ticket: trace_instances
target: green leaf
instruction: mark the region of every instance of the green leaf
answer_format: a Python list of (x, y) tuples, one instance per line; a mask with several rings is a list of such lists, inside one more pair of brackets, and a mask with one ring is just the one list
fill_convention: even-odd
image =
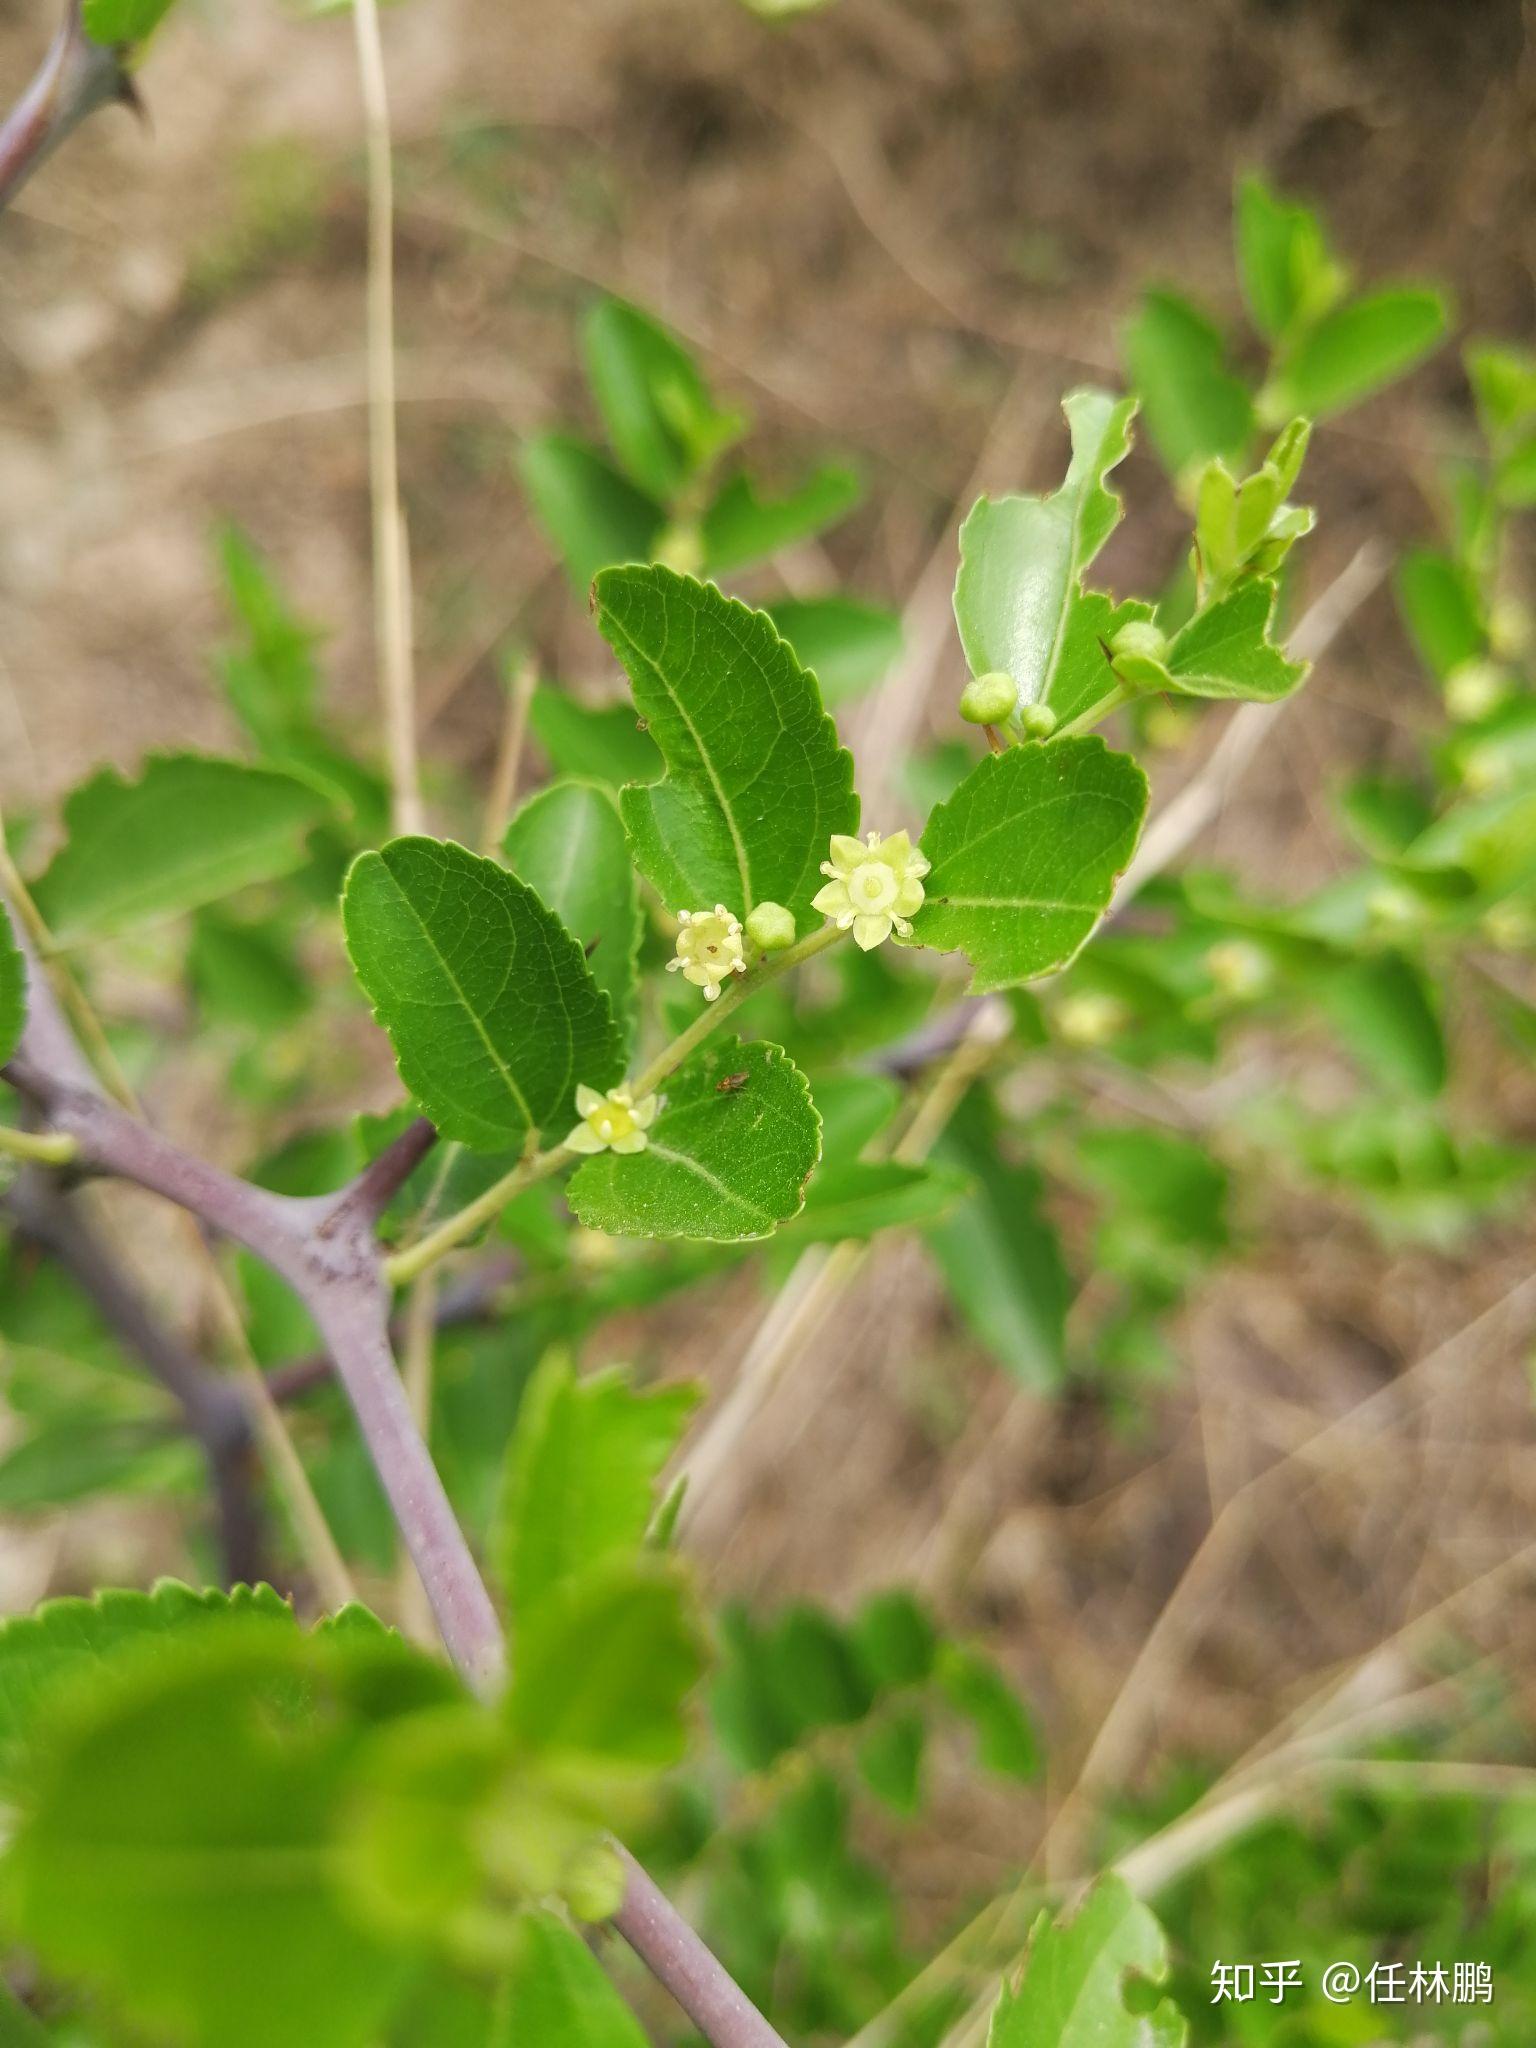
[(0, 1512), (22, 1513), (105, 1495), (158, 1489), (175, 1490), (197, 1477), (197, 1467), (184, 1437), (167, 1423), (126, 1420), (79, 1411), (41, 1427), (13, 1442), (0, 1457)]
[(945, 1213), (968, 1188), (967, 1177), (951, 1169), (910, 1165), (888, 1158), (867, 1159), (862, 1156), (897, 1111), (901, 1097), (895, 1084), (877, 1075), (847, 1072), (818, 1079), (815, 1104), (822, 1119), (822, 1160), (807, 1192), (805, 1208), (790, 1230), (791, 1243), (866, 1237), (886, 1228), (922, 1222)]
[(1499, 460), (1495, 473), (1498, 496), (1504, 505), (1517, 510), (1536, 505), (1536, 435), (1532, 435), (1509, 449)]
[(1436, 678), (1444, 682), (1459, 667), (1482, 656), (1486, 648), (1486, 626), (1480, 597), (1470, 574), (1449, 556), (1432, 549), (1414, 549), (1405, 555), (1396, 573), (1395, 586), (1400, 610), (1421, 656)]
[(1122, 515), (1121, 500), (1105, 486), (1104, 478), (1127, 454), (1136, 400), (1086, 388), (1069, 394), (1063, 403), (1072, 436), (1072, 460), (1062, 486), (1050, 497), (979, 498), (962, 527), (954, 609), (967, 660), (975, 676), (1000, 671), (1015, 678), (1020, 706), (1049, 701), (1081, 577)]
[(945, 1642), (940, 1648), (937, 1666), (938, 1685), (951, 1708), (971, 1725), (977, 1740), (978, 1756), (983, 1766), (994, 1773), (1024, 1781), (1034, 1778), (1039, 1771), (1039, 1748), (1034, 1729), (1025, 1708), (995, 1663), (981, 1651), (966, 1645)]
[[(601, 1843), (601, 1825), (619, 1819), (617, 1807), (591, 1794), (600, 1787), (583, 1781), (580, 1763), (521, 1755), (504, 1716), (478, 1703), (464, 1702), (394, 1721), (371, 1740), (358, 1768), (345, 1838), (338, 1846), (338, 1871), (363, 1921), (408, 1950), (425, 1944), (479, 1971), (504, 1969), (515, 1951), (520, 1906), (563, 1893), (567, 1883), (589, 1904), (594, 1860), (609, 1896), (623, 1885), (611, 1851)], [(628, 1816), (638, 1810), (633, 1796), (642, 1774), (627, 1770)], [(615, 1773), (609, 1766), (606, 1789), (612, 1793)]]
[(638, 949), (643, 929), (638, 890), (618, 809), (611, 795), (595, 783), (570, 780), (553, 784), (530, 799), (510, 823), (503, 842), (508, 862), (581, 945), (594, 983), (608, 998), (624, 1044), (628, 1044), (634, 1030)]
[(206, 907), (196, 914), (187, 961), (188, 975), (204, 1018), (213, 1023), (261, 1034), (282, 1030), (305, 1012), (312, 997), (312, 984), (296, 959), (286, 934), (274, 924), (232, 919), (219, 908)]
[(1072, 1173), (1099, 1196), (1099, 1216), (1091, 1247), (1096, 1265), (1147, 1305), (1172, 1305), (1227, 1245), (1228, 1176), (1206, 1147), (1153, 1126), (1094, 1126), (1079, 1132), (1070, 1160)]
[(1118, 1877), (1101, 1878), (1069, 1920), (1050, 1925), (1043, 1918), (1034, 1931), (1017, 1985), (1004, 1985), (992, 2017), (987, 2048), (1125, 2048), (1178, 2048), (1187, 2034), (1183, 2020), (1167, 1998), (1148, 2011), (1146, 1999), (1127, 1999), (1128, 1975), (1160, 1985), (1168, 1971), (1167, 1945), (1155, 1918)]
[(146, 40), (170, 10), (175, 0), (83, 0), (82, 26), (92, 41), (107, 47), (136, 45)]
[(853, 1621), (852, 1634), (862, 1662), (873, 1684), (879, 1689), (921, 1684), (934, 1673), (939, 1644), (932, 1618), (914, 1595), (905, 1587), (893, 1587), (871, 1594), (861, 1605)]
[(622, 791), (621, 811), (637, 864), (672, 910), (724, 904), (742, 919), (762, 900), (785, 904), (801, 923), (809, 918), (831, 834), (854, 832), (859, 822), (850, 755), (839, 746), (835, 726), (823, 711), (815, 684), (767, 616), (662, 567), (605, 571), (596, 582), (599, 626), (629, 673), (638, 709), (668, 768), (661, 783)]
[(1183, 297), (1162, 290), (1146, 293), (1139, 313), (1125, 331), (1123, 345), (1129, 379), (1142, 404), (1148, 432), (1168, 472), (1177, 479), (1192, 466), (1215, 456), (1244, 457), (1256, 426), (1253, 402), (1245, 383), (1226, 368), (1226, 342), (1219, 329)]
[(107, 768), (77, 789), (64, 803), (65, 841), (32, 889), (40, 911), (62, 944), (96, 939), (142, 923), (178, 915), (247, 885), (285, 874), (303, 864), (306, 836), (331, 813), (332, 799), (325, 789), (295, 775), (210, 757), (183, 754), (151, 757), (132, 783)]
[(534, 1757), (567, 1759), (574, 1772), (587, 1766), (598, 1779), (611, 1770), (652, 1772), (679, 1762), (686, 1743), (685, 1701), (703, 1672), (703, 1644), (684, 1580), (672, 1563), (628, 1561), (566, 1580), (554, 1587), (519, 1628), (515, 1677), (504, 1708), (517, 1741)]
[(593, 981), (579, 944), (533, 890), (497, 863), (451, 843), (413, 836), (360, 856), (348, 874), (342, 907), (347, 943), (359, 980), (390, 1037), (403, 1082), (443, 1135), (482, 1150), (515, 1150), (533, 1133), (562, 1133), (574, 1120), (574, 1089), (579, 1082), (602, 1090), (618, 1079), (623, 1053), (610, 1005)]
[(1258, 176), (1250, 175), (1239, 182), (1235, 211), (1237, 258), (1243, 292), (1255, 327), (1270, 341), (1279, 340), (1294, 326), (1320, 318), (1347, 288), (1347, 275), (1332, 254), (1319, 218), (1307, 206), (1282, 199)]
[(67, 1597), (46, 1601), (31, 1613), (0, 1624), (0, 1783), (15, 1789), (25, 1778), (27, 1756), (38, 1735), (47, 1732), (59, 1690), (121, 1650), (233, 1621), (243, 1628), (256, 1618), (296, 1627), (292, 1609), (270, 1586), (238, 1587), (231, 1592), (199, 1591), (169, 1579), (159, 1581), (150, 1592), (108, 1589), (87, 1598)]
[(518, 453), (518, 472), (539, 519), (554, 543), (578, 592), (584, 596), (596, 572), (614, 563), (649, 560), (665, 524), (664, 510), (611, 466), (596, 450), (576, 439), (551, 433), (528, 441)]
[(332, 1870), (352, 1759), (362, 1736), (389, 1717), (451, 1694), (449, 1675), (397, 1645), (314, 1640), (251, 1624), (216, 1636), (187, 1637), (148, 1660), (132, 1658), (61, 1699), (5, 1865), (8, 1920), (49, 1968), (97, 1987), (138, 2028), (201, 2048), (269, 2048), (274, 2040), (301, 2040), (313, 2048), (366, 2048), (399, 1985), (408, 1961), (366, 1933), (339, 1903)]
[(226, 525), (219, 536), (219, 553), (227, 597), (244, 632), (245, 644), (221, 653), (219, 667), (233, 708), (262, 751), (269, 755), (286, 750), (295, 731), (309, 726), (319, 689), (314, 653), (317, 633), (297, 617), (264, 558), (238, 526)]
[(654, 1512), (657, 1483), (698, 1399), (696, 1388), (684, 1385), (653, 1392), (636, 1391), (623, 1368), (612, 1368), (578, 1380), (567, 1356), (555, 1351), (544, 1361), (524, 1392), (510, 1450), (499, 1537), (500, 1575), (518, 1627), (557, 1586), (611, 1560), (640, 1551)]
[(1338, 802), (1339, 813), (1357, 843), (1374, 861), (1393, 861), (1425, 830), (1433, 813), (1426, 793), (1411, 779), (1387, 774), (1368, 774), (1356, 777), (1341, 791)]
[(828, 1612), (809, 1603), (796, 1603), (762, 1626), (742, 1606), (728, 1608), (720, 1621), (724, 1655), (711, 1694), (711, 1711), (723, 1750), (739, 1769), (756, 1773), (824, 1728), (849, 1726), (866, 1719), (876, 1701), (877, 1683), (861, 1644)]
[(1169, 1131), (1149, 1127), (1096, 1125), (1077, 1134), (1072, 1155), (1073, 1170), (1106, 1202), (1106, 1228), (1100, 1237), (1100, 1252), (1119, 1270), (1143, 1271), (1153, 1281), (1164, 1276), (1176, 1248), (1202, 1255), (1224, 1248), (1228, 1238), (1226, 1211), (1229, 1184), (1227, 1172), (1206, 1146)]
[(1042, 1177), (1031, 1165), (1009, 1161), (999, 1140), (996, 1119), (983, 1096), (974, 1093), (961, 1107), (939, 1147), (937, 1156), (971, 1174), (975, 1191), (957, 1203), (944, 1219), (927, 1227), (926, 1240), (945, 1277), (953, 1304), (980, 1342), (1023, 1385), (1041, 1390), (1059, 1385), (1065, 1374), (1065, 1317), (1072, 1290), (1057, 1236), (1044, 1210)]
[(1495, 447), (1536, 418), (1536, 354), (1504, 344), (1478, 343), (1466, 350), (1466, 367), (1484, 436)]
[(615, 1235), (692, 1238), (731, 1243), (765, 1237), (801, 1209), (807, 1182), (820, 1156), (820, 1124), (805, 1079), (781, 1047), (728, 1039), (711, 1043), (665, 1084), (665, 1099), (643, 1152), (622, 1157), (609, 1151), (586, 1159), (568, 1184), (567, 1200), (582, 1224)]
[(1116, 880), (1133, 854), (1147, 802), (1146, 778), (1130, 757), (1110, 752), (1097, 737), (1018, 747), (984, 758), (950, 799), (934, 810), (923, 833), (922, 848), (931, 862), (926, 901), (914, 918), (916, 942), (945, 952), (963, 948), (972, 962), (977, 993), (1017, 984), (1064, 966), (1085, 942), (1109, 903)]
[(1311, 530), (1316, 520), (1312, 508), (1287, 504), (1287, 495), (1297, 479), (1310, 441), (1311, 423), (1299, 416), (1286, 425), (1259, 468), (1239, 481), (1219, 459), (1208, 462), (1193, 483), (1196, 523), (1194, 560), (1204, 589), (1213, 599), (1225, 595), (1246, 571), (1273, 579), (1296, 541)]
[(858, 1746), (857, 1761), (860, 1774), (876, 1795), (901, 1818), (911, 1818), (919, 1811), (922, 1801), (922, 1771), (927, 1739), (927, 1726), (921, 1714), (911, 1708), (896, 1711), (875, 1724)]
[(668, 331), (634, 307), (614, 298), (594, 305), (583, 327), (583, 345), (588, 378), (615, 453), (633, 481), (660, 505), (671, 506), (698, 469), (707, 464), (744, 429), (741, 416), (720, 413), (692, 357)]
[(647, 2037), (588, 1946), (575, 1931), (548, 1912), (530, 1912), (520, 1916), (516, 1953), (505, 1984), (506, 2048), (517, 2042), (531, 2048), (647, 2048)]
[(558, 688), (541, 684), (535, 688), (530, 709), (530, 726), (537, 741), (557, 774), (594, 778), (614, 787), (633, 781), (654, 782), (664, 771), (662, 757), (629, 703), (597, 706), (580, 703)]
[(59, 2037), (45, 2027), (20, 2001), (7, 1985), (0, 1981), (0, 2048), (48, 2048), (48, 2044), (57, 2042)]
[(705, 566), (710, 575), (722, 574), (765, 559), (801, 541), (811, 539), (849, 514), (860, 502), (864, 490), (859, 475), (845, 467), (830, 464), (814, 472), (805, 482), (784, 496), (764, 499), (745, 473), (732, 476), (703, 517), (702, 536)]
[(891, 1160), (853, 1161), (822, 1169), (812, 1181), (803, 1210), (793, 1227), (796, 1242), (866, 1239), (886, 1229), (924, 1225), (949, 1212), (967, 1193), (971, 1184), (963, 1173), (930, 1166), (905, 1164)]
[(1404, 851), (1403, 862), (1411, 869), (1429, 871), (1460, 868), (1490, 893), (1501, 893), (1527, 881), (1536, 870), (1536, 788), (1519, 786), (1481, 797), (1463, 799), (1450, 806)]
[(1062, 727), (1107, 698), (1116, 689), (1116, 680), (1107, 645), (1125, 623), (1152, 621), (1155, 608), (1141, 600), (1131, 599), (1118, 604), (1104, 594), (1085, 589), (1073, 599), (1058, 662), (1045, 700)]
[(1298, 412), (1315, 419), (1325, 417), (1358, 403), (1405, 374), (1438, 346), (1450, 321), (1450, 306), (1444, 295), (1430, 288), (1389, 288), (1351, 300), (1324, 317), (1287, 353), (1263, 400), (1266, 416), (1278, 421)]
[(1276, 586), (1265, 578), (1249, 578), (1216, 603), (1199, 612), (1173, 639), (1165, 661), (1169, 686), (1185, 694), (1211, 698), (1239, 698), (1268, 702), (1284, 697), (1300, 685), (1307, 672), (1307, 663), (1289, 661), (1269, 637), (1276, 596)]
[(0, 1066), (9, 1060), (19, 1044), (26, 1017), (27, 979), (25, 962), (13, 939), (9, 918), (0, 910)]
[(834, 594), (821, 598), (779, 600), (767, 606), (768, 613), (805, 668), (816, 676), (824, 703), (833, 708), (852, 699), (878, 681), (901, 656), (903, 641), (900, 619), (888, 609)]
[(1420, 970), (1399, 952), (1390, 952), (1352, 962), (1323, 978), (1319, 993), (1324, 1009), (1366, 1076), (1424, 1098), (1436, 1095), (1445, 1085), (1448, 1068), (1446, 1043), (1431, 990)]

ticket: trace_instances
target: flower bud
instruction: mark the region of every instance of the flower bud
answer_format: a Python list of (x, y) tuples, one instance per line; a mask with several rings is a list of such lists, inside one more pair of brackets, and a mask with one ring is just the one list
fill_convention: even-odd
[(1502, 702), (1507, 693), (1508, 683), (1505, 672), (1494, 663), (1473, 658), (1457, 666), (1446, 679), (1444, 690), (1446, 708), (1451, 717), (1460, 722), (1475, 722), (1487, 716)]
[(1059, 721), (1056, 714), (1048, 705), (1033, 703), (1023, 707), (1019, 715), (1019, 724), (1026, 737), (1043, 740), (1050, 737), (1055, 731)]
[(1012, 676), (1002, 671), (991, 671), (970, 681), (963, 691), (959, 707), (962, 718), (977, 725), (994, 725), (1002, 723), (1013, 715), (1017, 704), (1018, 688)]
[(1162, 631), (1152, 621), (1132, 620), (1122, 625), (1112, 637), (1109, 644), (1112, 658), (1128, 657), (1135, 660), (1147, 660), (1161, 664), (1166, 658), (1168, 643)]
[(1507, 786), (1511, 779), (1507, 758), (1497, 746), (1485, 744), (1470, 747), (1460, 761), (1460, 774), (1463, 787), (1472, 795), (1486, 794)]
[(610, 1918), (622, 1905), (626, 1887), (625, 1872), (615, 1849), (609, 1843), (598, 1841), (585, 1846), (573, 1856), (561, 1876), (560, 1891), (573, 1916), (579, 1921), (595, 1923)]
[(1105, 1044), (1121, 1030), (1127, 1020), (1124, 1008), (1114, 997), (1101, 992), (1089, 991), (1065, 997), (1056, 1007), (1054, 1019), (1059, 1036), (1068, 1046), (1094, 1048)]
[(1389, 931), (1409, 928), (1420, 921), (1420, 906), (1416, 897), (1407, 889), (1397, 884), (1387, 883), (1373, 890), (1367, 900), (1367, 914), (1373, 926), (1379, 931)]
[(1159, 750), (1170, 751), (1183, 745), (1192, 731), (1195, 722), (1185, 702), (1153, 701), (1144, 713), (1143, 736), (1148, 745)]
[(1248, 941), (1232, 940), (1212, 945), (1205, 957), (1206, 966), (1217, 992), (1234, 1001), (1250, 1000), (1263, 992), (1270, 978), (1270, 962), (1262, 949)]
[(654, 561), (685, 575), (697, 576), (702, 572), (704, 559), (702, 535), (696, 522), (682, 522), (670, 525), (665, 529), (656, 543)]
[(795, 920), (790, 910), (782, 904), (770, 901), (758, 903), (747, 918), (745, 927), (748, 938), (764, 953), (782, 950), (793, 944), (796, 933)]

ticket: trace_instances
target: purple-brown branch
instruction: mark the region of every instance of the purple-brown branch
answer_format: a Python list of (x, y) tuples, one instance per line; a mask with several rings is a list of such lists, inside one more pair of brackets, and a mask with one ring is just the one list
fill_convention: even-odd
[(161, 1320), (86, 1217), (64, 1195), (53, 1176), (30, 1167), (19, 1175), (4, 1204), (22, 1238), (38, 1247), (70, 1273), (124, 1347), (135, 1354), (178, 1404), (186, 1431), (197, 1442), (207, 1466), (216, 1509), (225, 1573), (230, 1583), (255, 1583), (268, 1575), (253, 1433), (243, 1397), (231, 1379), (209, 1370), (175, 1330)]
[[(300, 1198), (265, 1190), (198, 1159), (111, 1101), (88, 1079), (59, 1004), (18, 919), (11, 918), (28, 962), (28, 1014), (19, 1048), (3, 1074), (25, 1094), (53, 1131), (75, 1139), (77, 1168), (113, 1175), (160, 1194), (266, 1261), (302, 1298), (324, 1335), (405, 1542), (420, 1575), (450, 1654), (474, 1684), (488, 1689), (501, 1671), (505, 1655), (499, 1622), (439, 1478), (412, 1419), (387, 1341), (387, 1292), (372, 1220), (383, 1178), (371, 1169), (361, 1198), (356, 1181), (332, 1197)], [(61, 1060), (67, 1079), (50, 1070), (50, 1055)], [(391, 1148), (397, 1168), (406, 1155)]]
[[(499, 1618), (412, 1416), (389, 1341), (389, 1295), (376, 1228), (379, 1215), (435, 1139), (430, 1124), (414, 1123), (349, 1185), (330, 1197), (298, 1198), (267, 1191), (198, 1159), (110, 1101), (97, 1087), (18, 917), (10, 918), (28, 962), (28, 1010), (20, 1047), (2, 1075), (24, 1094), (53, 1131), (75, 1139), (74, 1169), (109, 1174), (160, 1194), (265, 1260), (303, 1299), (323, 1336), (450, 1654), (468, 1682), (490, 1691), (505, 1673), (505, 1641)], [(715, 2048), (786, 2048), (782, 2040), (646, 1873), (622, 1850), (629, 1879), (614, 1925)]]
[[(488, 1320), (496, 1311), (499, 1299), (519, 1271), (519, 1261), (514, 1253), (494, 1253), (462, 1275), (447, 1282), (439, 1291), (433, 1323), (438, 1332)], [(295, 1399), (333, 1378), (333, 1363), (329, 1352), (324, 1350), (290, 1361), (273, 1369), (267, 1377), (272, 1398), (280, 1403)], [(394, 1318), (390, 1325), (392, 1351), (401, 1338), (400, 1318)]]

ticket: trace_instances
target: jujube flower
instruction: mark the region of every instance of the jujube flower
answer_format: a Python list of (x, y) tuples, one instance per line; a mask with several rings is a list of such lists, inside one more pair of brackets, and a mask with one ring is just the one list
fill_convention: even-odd
[(678, 913), (679, 930), (676, 942), (676, 957), (667, 963), (668, 971), (681, 971), (688, 982), (702, 988), (707, 1001), (717, 1000), (722, 982), (732, 974), (744, 974), (746, 967), (741, 923), (724, 905), (717, 904), (713, 910)]
[(901, 831), (884, 838), (872, 831), (864, 843), (850, 835), (834, 834), (830, 841), (831, 860), (821, 863), (821, 871), (831, 878), (813, 899), (813, 906), (835, 920), (841, 930), (851, 928), (857, 946), (867, 951), (889, 939), (893, 930), (905, 939), (912, 936), (911, 916), (922, 906), (925, 894), (921, 878), (929, 872), (930, 862), (912, 847), (908, 832)]
[(621, 1154), (636, 1154), (647, 1148), (647, 1132), (656, 1115), (659, 1100), (653, 1092), (636, 1104), (627, 1086), (601, 1092), (579, 1083), (575, 1091), (575, 1102), (581, 1119), (563, 1141), (566, 1148), (579, 1153), (593, 1154), (608, 1150)]

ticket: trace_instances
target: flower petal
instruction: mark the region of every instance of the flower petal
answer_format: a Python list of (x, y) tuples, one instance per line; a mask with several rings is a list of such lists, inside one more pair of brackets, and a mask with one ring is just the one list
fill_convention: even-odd
[(832, 860), (843, 871), (856, 864), (866, 856), (867, 848), (858, 838), (843, 834), (832, 834), (830, 841), (830, 852)]
[(584, 1084), (577, 1084), (575, 1091), (575, 1104), (581, 1115), (585, 1117), (601, 1107), (605, 1099), (602, 1093)]
[(901, 830), (885, 838), (880, 845), (881, 858), (897, 872), (909, 861), (912, 851), (910, 836), (908, 830)]
[(925, 899), (925, 893), (922, 882), (910, 877), (902, 883), (894, 901), (893, 908), (899, 916), (908, 917), (921, 907)]
[(893, 920), (887, 915), (870, 915), (856, 916), (852, 922), (853, 935), (856, 943), (862, 950), (868, 951), (884, 942), (890, 936)]
[(605, 1143), (584, 1120), (575, 1126), (563, 1141), (565, 1148), (581, 1154), (594, 1154), (606, 1149)]
[(812, 907), (827, 915), (839, 915), (849, 907), (849, 896), (846, 881), (837, 878), (823, 886), (812, 899)]
[(644, 1130), (637, 1129), (621, 1137), (614, 1140), (609, 1148), (616, 1154), (631, 1155), (645, 1151), (648, 1141)]
[(641, 1130), (647, 1130), (655, 1118), (658, 1106), (658, 1095), (653, 1093), (643, 1098), (639, 1103), (635, 1104), (632, 1112), (635, 1125)]

